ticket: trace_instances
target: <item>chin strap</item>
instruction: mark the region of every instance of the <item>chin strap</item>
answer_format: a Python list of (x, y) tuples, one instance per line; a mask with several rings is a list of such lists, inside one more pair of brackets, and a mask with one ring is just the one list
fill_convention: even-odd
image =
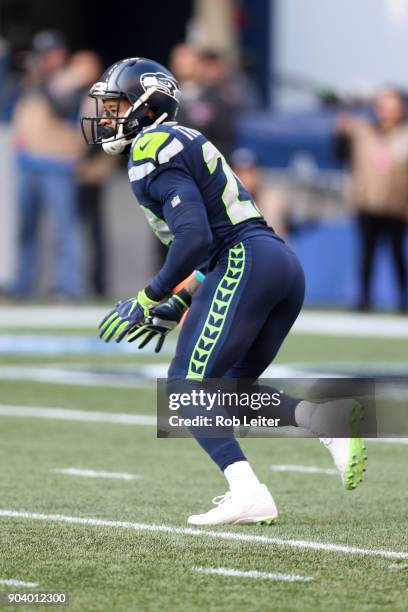
[[(105, 153), (112, 155), (117, 155), (125, 152), (126, 148), (131, 145), (133, 140), (138, 134), (137, 134), (128, 139), (127, 139), (122, 136), (118, 138), (117, 137), (112, 137), (105, 139), (102, 143), (102, 147)], [(147, 127), (151, 128), (163, 123), (168, 116), (168, 113), (163, 113), (157, 120)], [(117, 134), (120, 130), (123, 131), (123, 124), (121, 124)]]
[(124, 152), (127, 147), (131, 144), (132, 140), (128, 140), (123, 138), (119, 140), (115, 140), (111, 138), (106, 140), (102, 143), (102, 147), (104, 152), (110, 155), (118, 155)]

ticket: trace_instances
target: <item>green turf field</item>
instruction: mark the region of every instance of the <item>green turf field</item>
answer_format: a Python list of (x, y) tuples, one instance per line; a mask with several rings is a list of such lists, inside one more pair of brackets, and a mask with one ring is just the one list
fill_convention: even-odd
[[(270, 527), (249, 526), (187, 529), (186, 516), (209, 509), (212, 497), (225, 492), (224, 479), (192, 440), (158, 440), (151, 420), (130, 424), (115, 422), (114, 417), (123, 414), (155, 417), (155, 388), (144, 385), (123, 385), (120, 379), (104, 386), (103, 372), (136, 371), (144, 366), (165, 363), (169, 357), (155, 357), (151, 353), (143, 355), (4, 355), (0, 356), (0, 492), (0, 590), (24, 591), (23, 587), (2, 586), (1, 581), (11, 579), (37, 583), (36, 591), (68, 592), (71, 612), (104, 611), (283, 611), (300, 610), (333, 612), (407, 610), (408, 558), (408, 480), (407, 467), (408, 445), (368, 442), (368, 474), (358, 491), (344, 491), (337, 475), (322, 473), (276, 472), (270, 466), (286, 465), (332, 469), (331, 457), (316, 439), (244, 439), (243, 447), (261, 479), (270, 487), (281, 513), (277, 525)], [(342, 365), (407, 362), (406, 339), (330, 337), (297, 334), (287, 339), (277, 363)], [(134, 475), (132, 480), (74, 476), (54, 472), (69, 468)], [(85, 379), (79, 384), (65, 381), (61, 373), (76, 367), (86, 374), (103, 373), (96, 382)], [(33, 379), (28, 366), (45, 371), (58, 365), (59, 375), (42, 383)], [(246, 572), (255, 571), (275, 576), (229, 575), (202, 573), (221, 568)], [(65, 417), (44, 418), (44, 408), (66, 409)], [(37, 609), (29, 606), (7, 606), (5, 610)], [(81, 410), (81, 420), (73, 421), (69, 414)], [(87, 413), (100, 415), (94, 423), (86, 419)], [(15, 415), (6, 414), (9, 406), (15, 406)], [(103, 422), (104, 413), (110, 414), (111, 422)], [(30, 416), (26, 408), (38, 408)]]

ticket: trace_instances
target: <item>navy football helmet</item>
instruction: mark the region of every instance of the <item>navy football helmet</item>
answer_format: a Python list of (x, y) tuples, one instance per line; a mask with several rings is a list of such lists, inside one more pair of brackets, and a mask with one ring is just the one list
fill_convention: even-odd
[[(109, 67), (89, 91), (89, 98), (94, 101), (96, 108), (95, 114), (91, 116), (82, 116), (81, 122), (82, 132), (87, 144), (101, 144), (106, 153), (115, 155), (123, 152), (142, 129), (150, 125), (175, 120), (180, 102), (180, 89), (175, 77), (162, 65), (149, 59), (136, 57), (122, 60)], [(103, 103), (108, 99), (117, 101), (116, 113), (105, 111)], [(120, 101), (123, 97), (131, 105), (121, 116), (119, 111)], [(114, 121), (114, 128), (101, 124), (101, 120), (108, 118)]]

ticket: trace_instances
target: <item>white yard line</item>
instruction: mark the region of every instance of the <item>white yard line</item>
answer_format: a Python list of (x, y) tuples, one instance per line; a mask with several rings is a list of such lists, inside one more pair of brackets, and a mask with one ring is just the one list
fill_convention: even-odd
[(408, 569), (408, 564), (402, 564), (395, 563), (387, 565), (388, 569), (394, 569), (399, 570), (404, 569)]
[(108, 472), (104, 471), (98, 471), (86, 469), (68, 468), (57, 468), (52, 470), (55, 474), (74, 476), (93, 478), (99, 478), (116, 479), (130, 481), (137, 480), (141, 478), (141, 476), (135, 474), (125, 473)]
[(191, 570), (197, 573), (220, 575), (224, 576), (235, 577), (261, 579), (267, 579), (290, 582), (307, 582), (313, 580), (313, 577), (301, 576), (293, 574), (274, 573), (262, 572), (254, 570), (249, 571), (245, 571), (229, 568), (216, 568), (194, 567)]
[(39, 583), (30, 582), (13, 579), (0, 579), (0, 585), (10, 586), (25, 587), (35, 588), (39, 586)]
[(100, 527), (119, 528), (144, 532), (157, 532), (198, 537), (263, 544), (329, 552), (397, 559), (408, 559), (408, 552), (403, 552), (378, 549), (373, 549), (311, 541), (275, 538), (259, 535), (253, 535), (236, 532), (221, 532), (189, 528), (181, 528), (172, 526), (129, 522), (91, 518), (49, 514), (44, 514), (3, 509), (0, 513), (0, 517), (43, 521)]
[(338, 475), (338, 471), (334, 469), (323, 468), (298, 465), (271, 465), (270, 469), (275, 472), (294, 472), (306, 474), (315, 474), (334, 475)]
[(74, 421), (108, 423), (113, 423), (131, 425), (154, 426), (158, 423), (156, 417), (145, 415), (136, 415), (121, 413), (114, 413), (93, 411), (75, 410), (60, 408), (37, 407), (5, 405), (0, 405), (0, 416), (27, 418), (36, 418)]

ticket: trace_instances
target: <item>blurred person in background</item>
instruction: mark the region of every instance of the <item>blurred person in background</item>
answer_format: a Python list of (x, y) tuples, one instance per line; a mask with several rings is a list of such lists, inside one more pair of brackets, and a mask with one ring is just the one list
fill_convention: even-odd
[[(117, 166), (117, 158), (105, 154), (99, 146), (86, 147), (78, 166), (78, 198), (80, 217), (87, 237), (86, 243), (89, 248), (90, 262), (90, 286), (93, 293), (100, 297), (104, 296), (107, 290), (106, 273), (106, 234), (103, 205), (103, 192), (105, 184)], [(87, 100), (88, 89), (97, 80), (103, 69), (100, 58), (96, 53), (89, 51), (81, 51), (74, 54), (70, 61), (70, 70), (77, 80), (81, 78), (83, 88), (79, 90), (81, 106), (85, 95)]]
[(229, 78), (229, 66), (222, 56), (213, 51), (199, 50), (185, 43), (174, 48), (170, 57), (170, 68), (180, 82), (183, 99), (178, 116), (181, 124), (197, 129), (204, 133), (228, 159), (233, 149), (235, 141), (235, 128), (236, 114), (241, 108), (241, 102), (237, 87), (234, 87)]
[(7, 41), (4, 38), (0, 37), (0, 121), (5, 122), (10, 121), (13, 106), (19, 94), (19, 84), (15, 76), (12, 64), (12, 53)]
[(22, 87), (27, 53), (26, 42), (26, 33), (24, 28), (15, 27), (10, 30), (6, 39), (0, 37), (0, 122), (8, 123), (11, 119), (17, 100), (19, 99)]
[(259, 165), (256, 155), (253, 150), (246, 148), (240, 148), (232, 152), (231, 159), (231, 164), (234, 171), (240, 180), (245, 186), (249, 193), (251, 193), (268, 225), (282, 238), (286, 238), (287, 230), (287, 218), (288, 214), (287, 205), (287, 199), (281, 190), (277, 189), (271, 184), (266, 182), (262, 169)]
[(55, 268), (54, 291), (56, 295), (69, 299), (77, 299), (83, 290), (79, 259), (79, 248), (77, 216), (76, 166), (83, 147), (77, 125), (78, 99), (75, 93), (79, 83), (63, 79), (68, 59), (68, 48), (64, 37), (59, 31), (42, 31), (34, 37), (26, 81), (15, 111), (12, 124), (17, 161), (17, 199), (19, 228), (18, 241), (19, 250), (17, 275), (10, 292), (13, 297), (26, 298), (32, 293), (37, 276), (37, 264), (39, 245), (39, 223), (40, 213), (43, 208), (52, 221), (55, 245)]
[[(182, 100), (178, 115), (178, 119), (181, 124), (198, 130), (205, 134), (228, 159), (234, 148), (236, 135), (236, 120), (237, 112), (245, 107), (244, 97), (235, 75), (231, 68), (221, 55), (213, 51), (200, 49), (190, 43), (180, 43), (172, 49), (169, 60), (170, 69), (180, 84)], [(166, 256), (167, 249), (162, 245), (155, 245), (158, 268), (162, 264)]]
[(399, 311), (406, 311), (408, 306), (407, 291), (407, 269), (404, 253), (404, 242), (408, 217), (408, 124), (406, 120), (406, 104), (403, 94), (397, 89), (387, 88), (378, 93), (373, 106), (374, 120), (370, 121), (349, 115), (339, 116), (337, 124), (336, 153), (340, 159), (351, 162), (351, 199), (356, 215), (360, 236), (360, 274), (361, 292), (357, 306), (359, 310), (371, 310), (371, 286), (374, 257), (380, 242), (384, 239), (390, 244), (399, 287)]
[(181, 90), (187, 98), (198, 96), (200, 92), (199, 80), (198, 71), (199, 73), (200, 51), (194, 46), (187, 43), (180, 43), (173, 48), (171, 52), (169, 61), (173, 69), (173, 72), (177, 75)]

